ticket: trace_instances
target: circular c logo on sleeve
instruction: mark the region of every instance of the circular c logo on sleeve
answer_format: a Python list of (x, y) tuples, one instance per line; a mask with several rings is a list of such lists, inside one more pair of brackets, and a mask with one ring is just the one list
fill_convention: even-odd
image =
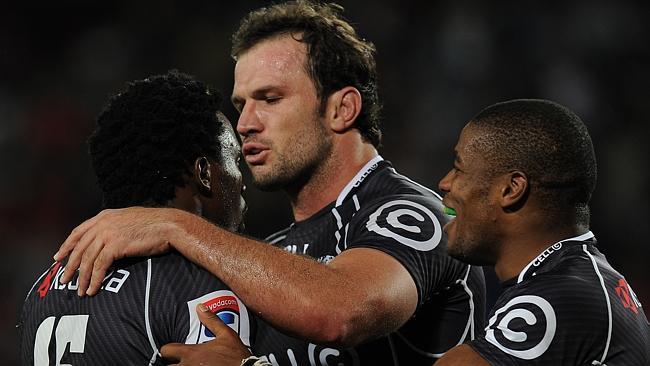
[(382, 205), (370, 216), (366, 226), (368, 230), (383, 236), (392, 238), (400, 243), (420, 251), (429, 251), (435, 249), (440, 242), (442, 236), (442, 232), (440, 223), (434, 214), (426, 207), (418, 203), (406, 200), (393, 200)]
[(533, 295), (522, 295), (512, 299), (496, 311), (489, 321), (485, 337), (487, 341), (506, 353), (521, 359), (531, 360), (541, 356), (549, 347), (554, 337), (556, 330), (556, 316), (553, 308), (549, 302), (541, 297)]

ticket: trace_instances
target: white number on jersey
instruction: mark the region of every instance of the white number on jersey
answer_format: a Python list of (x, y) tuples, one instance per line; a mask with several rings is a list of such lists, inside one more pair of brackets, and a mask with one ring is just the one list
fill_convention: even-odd
[[(85, 346), (86, 331), (89, 315), (66, 315), (61, 317), (56, 327), (55, 333), (56, 355), (56, 366), (73, 366), (69, 364), (60, 364), (68, 343), (70, 344), (70, 352), (75, 353), (83, 353)], [(50, 366), (48, 350), (51, 339), (56, 318), (52, 316), (47, 318), (40, 324), (36, 333), (34, 348), (34, 366)]]

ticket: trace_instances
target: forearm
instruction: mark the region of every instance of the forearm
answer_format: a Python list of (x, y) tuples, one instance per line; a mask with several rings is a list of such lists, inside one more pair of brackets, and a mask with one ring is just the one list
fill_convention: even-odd
[[(173, 236), (170, 244), (189, 259), (221, 279), (253, 310), (271, 324), (292, 334), (315, 342), (351, 345), (394, 329), (403, 321), (383, 312), (386, 306), (377, 295), (358, 285), (364, 278), (350, 278), (349, 274), (331, 266), (323, 265), (309, 258), (295, 255), (267, 244), (231, 233), (195, 216), (175, 210), (173, 222), (178, 226), (178, 235)], [(374, 279), (368, 278), (369, 283)]]

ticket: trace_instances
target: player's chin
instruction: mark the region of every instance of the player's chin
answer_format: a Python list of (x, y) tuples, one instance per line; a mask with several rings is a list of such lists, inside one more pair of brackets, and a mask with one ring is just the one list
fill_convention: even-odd
[(449, 254), (453, 257), (457, 255), (460, 256), (463, 252), (461, 248), (459, 248), (458, 242), (455, 233), (455, 231), (450, 229), (447, 224), (443, 230), (444, 230), (447, 235), (447, 245), (446, 249)]
[(454, 224), (453, 225), (453, 221), (447, 224), (444, 229), (447, 235), (447, 244), (446, 251), (451, 257), (465, 262), (468, 258), (468, 251), (463, 240), (459, 237)]
[(452, 242), (448, 241), (448, 244), (446, 249), (449, 256), (455, 259), (462, 261), (466, 258), (465, 257), (463, 250), (457, 247), (454, 242)]
[(456, 232), (456, 218), (455, 218), (453, 219), (452, 219), (444, 225), (442, 229), (443, 231), (447, 236), (447, 242), (450, 243), (454, 240)]
[(447, 252), (449, 256), (455, 259), (467, 264), (480, 266), (493, 265), (494, 261), (490, 260), (491, 256), (490, 253), (483, 250), (479, 247), (474, 246), (475, 243), (469, 242), (458, 238), (450, 243), (448, 240)]
[(456, 245), (454, 245), (450, 243), (447, 247), (447, 252), (449, 256), (464, 263), (471, 264), (477, 264), (467, 252), (465, 249), (460, 246)]

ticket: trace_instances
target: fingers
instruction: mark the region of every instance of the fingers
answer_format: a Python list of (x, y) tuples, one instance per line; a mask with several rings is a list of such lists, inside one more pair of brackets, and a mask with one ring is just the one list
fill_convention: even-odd
[(241, 342), (237, 334), (229, 327), (225, 324), (203, 304), (198, 304), (196, 309), (201, 323), (214, 333), (216, 339), (197, 345), (189, 345), (177, 343), (168, 344), (162, 347), (160, 351), (163, 358), (171, 362), (175, 362), (180, 365), (240, 365), (243, 358), (250, 356), (250, 351)]
[(216, 339), (221, 339), (224, 337), (231, 336), (238, 337), (236, 332), (235, 332), (221, 320), (218, 316), (213, 313), (203, 304), (199, 303), (196, 308), (197, 313), (200, 321), (202, 323), (214, 334)]
[(79, 267), (78, 290), (77, 291), (79, 296), (83, 296), (85, 294), (89, 284), (91, 275), (93, 269), (93, 265), (98, 254), (104, 247), (103, 241), (100, 238), (96, 237), (92, 244), (88, 245), (83, 253), (81, 261)]
[(154, 212), (144, 212), (144, 208), (133, 207), (119, 210), (104, 210), (94, 217), (86, 221), (73, 230), (55, 255), (55, 259), (59, 261), (68, 256), (67, 263), (63, 274), (60, 279), (61, 283), (69, 283), (78, 271), (78, 292), (81, 296), (85, 294), (94, 295), (99, 291), (107, 271), (114, 261), (125, 256), (137, 256), (159, 254), (169, 250), (170, 246), (163, 233), (154, 229), (163, 218), (156, 219)]
[(79, 296), (96, 294), (99, 290), (106, 274), (110, 266), (115, 259), (119, 259), (114, 255), (115, 251), (115, 239), (112, 246), (107, 246), (109, 235), (106, 230), (97, 221), (92, 228), (87, 229), (85, 233), (78, 238), (66, 264), (64, 273), (60, 279), (60, 283), (67, 283), (71, 281), (78, 269), (78, 278), (77, 282), (78, 286), (77, 292)]
[(72, 230), (70, 234), (66, 239), (59, 249), (55, 254), (53, 258), (56, 261), (60, 261), (68, 255), (76, 246), (79, 240), (87, 231), (95, 223), (97, 216), (94, 216), (81, 224)]
[(87, 247), (92, 244), (95, 239), (94, 231), (87, 228), (83, 235), (79, 235), (69, 255), (68, 261), (67, 261), (64, 272), (60, 279), (60, 283), (67, 283), (71, 281), (80, 265), (84, 254)]
[(161, 354), (163, 358), (170, 362), (180, 362), (185, 355), (188, 351), (188, 346), (184, 344), (178, 343), (171, 343), (163, 346), (160, 350)]
[(90, 296), (95, 295), (99, 290), (107, 272), (114, 260), (120, 259), (113, 254), (113, 249), (105, 247), (99, 253), (96, 258), (93, 264), (92, 271), (90, 275), (90, 281), (88, 289), (86, 293)]

